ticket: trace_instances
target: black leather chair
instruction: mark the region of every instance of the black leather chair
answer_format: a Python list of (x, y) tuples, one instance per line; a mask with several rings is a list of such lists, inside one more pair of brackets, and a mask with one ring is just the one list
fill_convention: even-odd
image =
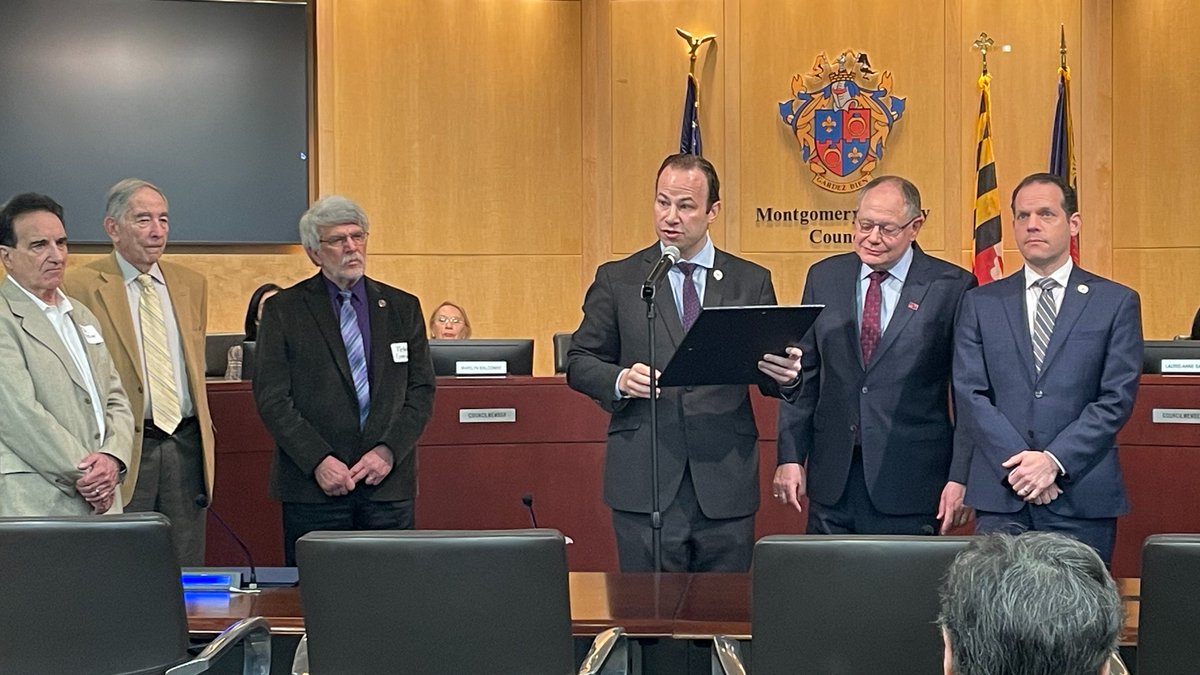
[(1200, 578), (1200, 534), (1163, 534), (1150, 536), (1143, 545), (1137, 651), (1137, 675), (1169, 675), (1200, 672)]
[[(833, 674), (886, 673), (941, 673), (944, 646), (935, 622), (939, 611), (939, 588), (944, 575), (957, 553), (967, 546), (970, 537), (778, 535), (764, 538), (754, 546), (751, 672), (760, 675), (807, 673)], [(738, 643), (723, 636), (714, 641), (713, 672), (730, 674), (746, 672)]]
[(566, 372), (567, 366), (567, 353), (570, 348), (573, 335), (571, 332), (558, 332), (553, 335), (554, 366), (556, 374), (562, 374)]
[[(296, 546), (307, 635), (301, 647), (307, 651), (307, 664), (299, 650), (292, 671), (325, 675), (418, 673), (422, 675), (477, 673), (502, 674), (563, 674), (575, 671), (564, 536), (554, 530), (515, 530), (507, 531), (407, 531), (317, 532), (302, 536)], [(627, 673), (628, 651), (619, 629), (612, 629), (599, 636), (580, 673)]]
[(241, 641), (244, 646), (243, 673), (268, 674), (270, 665), (270, 637), (268, 624), (260, 618), (242, 620), (225, 631), (196, 658), (189, 660), (188, 625), (178, 567), (169, 534), (169, 521), (159, 514), (131, 514), (115, 516), (67, 518), (0, 518), (0, 672), (27, 675), (77, 673), (102, 674), (159, 674), (181, 675), (206, 672), (215, 661)]

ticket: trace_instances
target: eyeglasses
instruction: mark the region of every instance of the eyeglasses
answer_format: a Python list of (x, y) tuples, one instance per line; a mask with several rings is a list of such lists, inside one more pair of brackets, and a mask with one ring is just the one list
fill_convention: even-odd
[(440, 324), (451, 324), (456, 325), (462, 323), (462, 319), (458, 317), (444, 316), (440, 315), (435, 317), (435, 321)]
[(361, 245), (365, 243), (368, 237), (369, 233), (365, 231), (361, 231), (346, 235), (339, 235), (325, 239), (318, 239), (320, 243), (328, 245), (335, 248), (344, 248), (347, 242), (350, 241), (357, 245)]
[(856, 219), (854, 222), (857, 230), (860, 234), (868, 235), (877, 227), (882, 235), (888, 237), (894, 236), (915, 222), (920, 216), (916, 216), (905, 223), (899, 225), (892, 223), (878, 223), (864, 222)]

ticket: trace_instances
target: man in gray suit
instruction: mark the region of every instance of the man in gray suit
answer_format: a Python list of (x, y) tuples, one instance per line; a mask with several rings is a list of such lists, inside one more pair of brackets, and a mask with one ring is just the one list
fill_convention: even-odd
[(67, 240), (60, 205), (44, 195), (25, 192), (0, 207), (0, 256), (8, 276), (0, 287), (0, 408), (4, 413), (0, 418), (0, 516), (63, 516), (122, 512), (116, 490), (130, 457), (133, 421), (127, 398), (91, 311), (72, 302), (60, 289), (67, 261)]
[(969, 454), (951, 424), (949, 401), (954, 322), (965, 291), (977, 283), (965, 269), (925, 254), (915, 242), (924, 220), (918, 189), (904, 178), (883, 175), (863, 188), (855, 218), (854, 251), (825, 259), (810, 268), (803, 292), (803, 303), (826, 306), (803, 341), (803, 382), (796, 405), (782, 404), (779, 418), (778, 465), (773, 486), (775, 498), (801, 511), (800, 497), (809, 496), (807, 531), (814, 534), (935, 534), (967, 521), (971, 511), (963, 506)]
[[(679, 248), (681, 261), (670, 270), (654, 300), (657, 307), (656, 352), (659, 368), (668, 363), (702, 307), (776, 304), (769, 270), (714, 248), (707, 230), (720, 211), (719, 182), (713, 165), (698, 155), (669, 156), (658, 170), (654, 211), (659, 242), (626, 258), (601, 265), (584, 301), (584, 319), (572, 339), (567, 372), (568, 385), (592, 398), (611, 415), (605, 464), (604, 499), (612, 510), (621, 571), (651, 571), (655, 567), (652, 552), (648, 329), (640, 287), (668, 245)], [(757, 436), (747, 385), (671, 387), (659, 393), (659, 480), (664, 572), (735, 572), (749, 569), (753, 544), (754, 514), (759, 506)], [(783, 356), (769, 354), (757, 365), (770, 379), (763, 393), (778, 396), (793, 392), (798, 375), (800, 351), (793, 347)]]

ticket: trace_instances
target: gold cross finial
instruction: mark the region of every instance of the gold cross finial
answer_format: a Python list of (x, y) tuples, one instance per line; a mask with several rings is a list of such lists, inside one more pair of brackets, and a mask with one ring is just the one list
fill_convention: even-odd
[(972, 43), (972, 47), (980, 51), (982, 59), (982, 74), (988, 75), (987, 58), (987, 53), (995, 41), (987, 35), (986, 32), (981, 32), (980, 36)]

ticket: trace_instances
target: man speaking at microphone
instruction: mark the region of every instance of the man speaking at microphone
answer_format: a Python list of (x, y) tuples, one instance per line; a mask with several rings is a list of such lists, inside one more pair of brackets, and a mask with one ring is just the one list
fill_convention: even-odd
[[(712, 164), (698, 155), (679, 154), (668, 157), (659, 168), (654, 203), (657, 243), (626, 258), (601, 265), (583, 303), (584, 319), (574, 334), (568, 356), (567, 383), (588, 396), (610, 413), (603, 496), (611, 509), (622, 572), (653, 571), (651, 463), (650, 374), (646, 306), (641, 295), (642, 284), (662, 270), (659, 263), (676, 248), (680, 259), (669, 267), (655, 297), (657, 311), (655, 348), (659, 369), (668, 363), (703, 307), (777, 304), (770, 273), (767, 269), (714, 248), (707, 229), (720, 213), (719, 180)], [(754, 536), (754, 514), (759, 506), (757, 432), (746, 385), (721, 385), (667, 388), (658, 393), (659, 471), (663, 572), (741, 572), (750, 568)], [(765, 355), (758, 368), (774, 382), (762, 388), (765, 395), (789, 397), (799, 383), (799, 349), (787, 348), (787, 356)]]

